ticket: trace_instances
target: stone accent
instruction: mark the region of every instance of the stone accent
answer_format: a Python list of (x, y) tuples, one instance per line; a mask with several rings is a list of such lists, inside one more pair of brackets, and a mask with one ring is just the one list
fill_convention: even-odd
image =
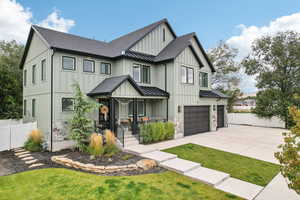
[(20, 159), (24, 161), (30, 160), (33, 160), (35, 158), (31, 156), (29, 157), (27, 157)]
[(30, 153), (29, 151), (25, 151), (21, 152), (15, 153), (16, 156), (18, 156)]
[(63, 156), (52, 156), (51, 159), (53, 162), (70, 167), (87, 171), (98, 173), (110, 173), (120, 171), (128, 171), (133, 170), (142, 169), (146, 170), (154, 167), (157, 166), (156, 162), (153, 160), (148, 159), (144, 159), (139, 161), (135, 164), (123, 165), (119, 165), (101, 166), (97, 166), (93, 164), (84, 164), (77, 161), (74, 161), (70, 159), (65, 157), (65, 155), (61, 155)]
[(33, 168), (45, 165), (42, 163), (35, 163), (37, 164), (33, 164), (29, 166), (29, 168)]
[(21, 155), (18, 155), (19, 158), (22, 158), (31, 156), (31, 154), (25, 154)]
[(26, 164), (32, 164), (38, 161), (39, 160), (35, 159), (33, 160), (25, 161)]

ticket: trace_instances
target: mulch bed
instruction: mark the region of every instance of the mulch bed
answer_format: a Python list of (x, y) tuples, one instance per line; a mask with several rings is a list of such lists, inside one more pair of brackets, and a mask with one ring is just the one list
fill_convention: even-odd
[[(123, 165), (134, 164), (143, 158), (135, 155), (123, 152), (120, 152), (109, 158), (107, 157), (96, 158), (91, 160), (89, 155), (85, 153), (81, 153), (70, 150), (63, 150), (56, 152), (34, 152), (30, 153), (34, 158), (38, 160), (37, 164), (38, 163), (43, 163), (43, 166), (36, 167), (31, 169), (29, 164), (25, 164), (25, 161), (21, 160), (21, 159), (14, 155), (14, 151), (4, 151), (0, 152), (0, 162), (4, 168), (8, 170), (4, 175), (7, 175), (26, 171), (38, 169), (49, 168), (65, 168), (74, 170), (78, 171), (87, 172), (87, 171), (76, 169), (58, 164), (51, 161), (51, 157), (61, 155), (67, 154), (67, 158), (86, 164), (88, 163), (96, 165)], [(137, 170), (127, 171), (113, 172), (100, 175), (113, 176), (123, 176), (144, 174), (155, 173), (160, 173), (166, 170), (160, 167), (156, 167), (148, 170), (139, 169)], [(87, 173), (92, 173), (91, 171)]]

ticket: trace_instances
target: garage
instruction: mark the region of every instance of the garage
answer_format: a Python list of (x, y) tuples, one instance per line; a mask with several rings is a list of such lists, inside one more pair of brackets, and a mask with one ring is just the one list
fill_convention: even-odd
[(184, 136), (194, 135), (195, 134), (199, 133), (208, 132), (210, 129), (210, 121), (209, 106), (185, 106), (184, 109)]
[(224, 105), (218, 105), (217, 108), (217, 128), (225, 127), (224, 126)]

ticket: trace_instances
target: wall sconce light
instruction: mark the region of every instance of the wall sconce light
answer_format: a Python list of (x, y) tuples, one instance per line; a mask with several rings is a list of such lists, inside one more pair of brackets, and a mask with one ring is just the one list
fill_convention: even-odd
[(178, 105), (178, 113), (182, 112), (181, 111), (181, 107), (182, 106)]

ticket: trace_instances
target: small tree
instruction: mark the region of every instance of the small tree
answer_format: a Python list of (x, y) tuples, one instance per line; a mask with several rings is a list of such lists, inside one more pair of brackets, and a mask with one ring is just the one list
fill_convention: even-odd
[(71, 139), (72, 139), (76, 142), (76, 146), (80, 151), (84, 151), (86, 149), (86, 145), (87, 141), (93, 130), (93, 122), (87, 115), (92, 111), (95, 109), (99, 108), (99, 104), (95, 102), (88, 100), (86, 95), (82, 92), (78, 83), (77, 83), (73, 85), (75, 92), (75, 97), (74, 112), (73, 117), (71, 120)]
[(289, 108), (289, 112), (293, 119), (296, 125), (292, 127), (288, 133), (283, 133), (284, 139), (284, 144), (280, 145), (279, 147), (280, 147), (282, 151), (280, 152), (275, 153), (275, 157), (278, 159), (281, 165), (281, 172), (283, 176), (289, 180), (288, 186), (299, 194), (300, 194), (300, 151), (300, 110), (295, 106), (293, 106)]

